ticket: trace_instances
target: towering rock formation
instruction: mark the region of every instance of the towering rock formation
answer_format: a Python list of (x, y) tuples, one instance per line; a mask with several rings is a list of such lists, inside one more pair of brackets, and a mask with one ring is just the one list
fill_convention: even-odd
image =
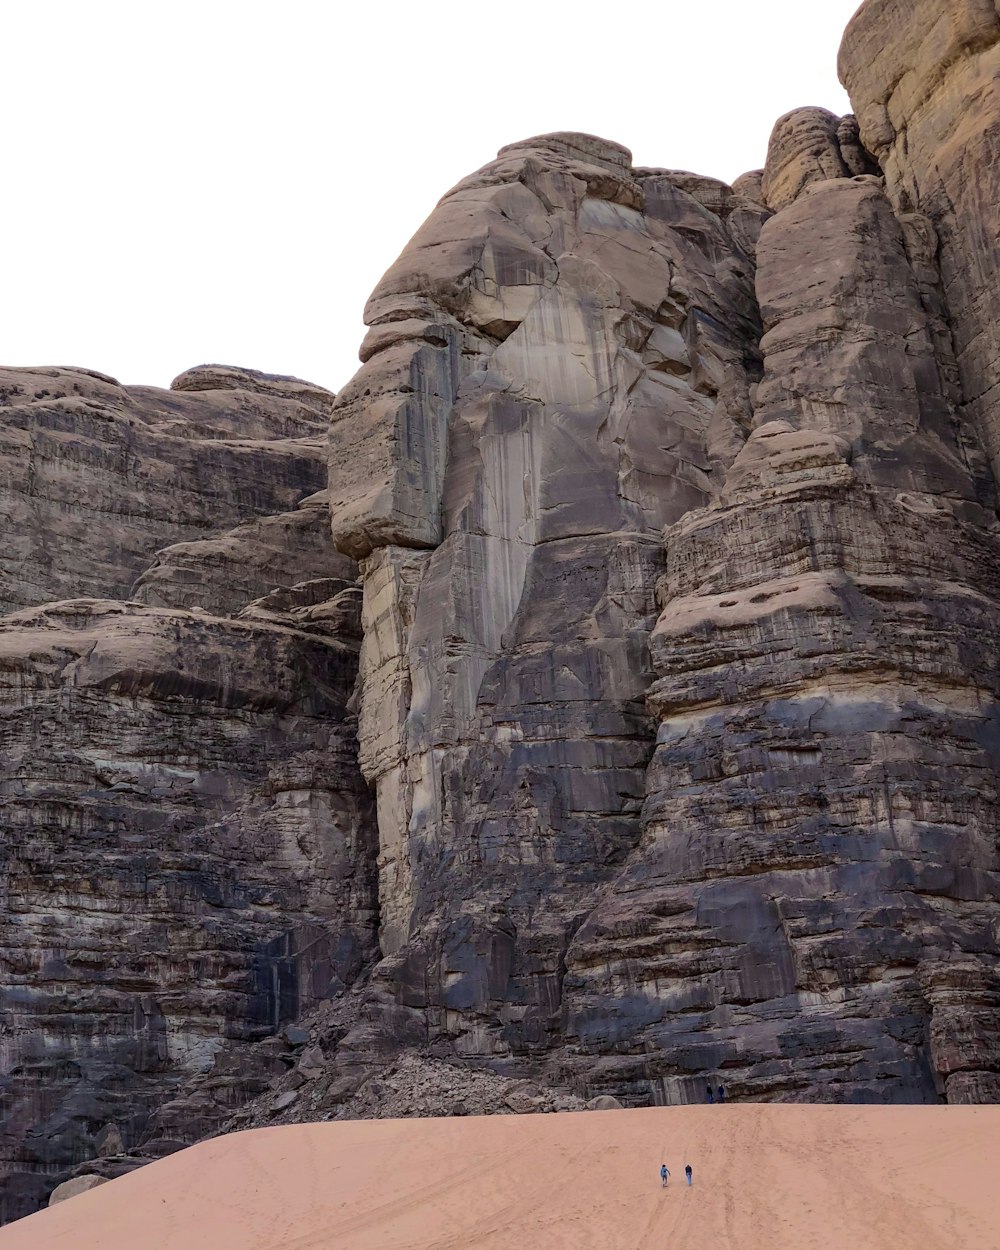
[[(759, 333), (748, 252), (764, 211), (730, 194), (723, 217), (699, 201), (718, 198), (720, 184), (659, 170), (632, 170), (625, 150), (584, 135), (556, 135), (515, 145), (448, 195), (381, 283), (368, 305), (367, 364), (338, 399), (333, 417), (330, 491), (334, 536), (341, 550), (362, 559), (364, 601), (360, 699), (361, 765), (378, 794), (383, 965), (378, 976), (393, 1001), (417, 1008), (416, 1036), (445, 1036), (464, 1056), (520, 1055), (549, 1048), (559, 1039), (563, 956), (599, 885), (617, 874), (635, 844), (652, 734), (642, 703), (649, 676), (645, 642), (655, 616), (653, 591), (662, 560), (661, 529), (713, 496), (749, 426)], [(340, 452), (349, 436), (360, 442), (364, 456)]]
[(643, 844), (575, 938), (567, 963), (568, 1030), (614, 1086), (642, 1090), (652, 1076), (663, 1101), (700, 1097), (705, 1072), (720, 1071), (739, 1096), (972, 1101), (1000, 1096), (995, 1030), (976, 1028), (971, 1001), (962, 1027), (940, 983), (988, 984), (996, 973), (998, 704), (999, 541), (991, 483), (953, 409), (899, 225), (876, 179), (817, 181), (765, 225), (758, 248), (757, 288), (766, 331), (754, 429), (717, 499), (666, 531), (667, 571), (659, 590), (665, 607), (650, 641), (656, 679), (648, 700), (661, 723), (647, 784)]
[[(102, 1173), (178, 1145), (263, 1093), (239, 1121), (444, 1106), (458, 1087), (493, 1110), (568, 1107), (609, 1094), (631, 1104), (700, 1100), (708, 1080), (743, 1098), (968, 1103), (1000, 1099), (1000, 579), (996, 132), (1000, 17), (992, 0), (868, 0), (850, 26), (840, 60), (857, 116), (798, 109), (776, 124), (765, 166), (728, 185), (681, 171), (634, 168), (624, 147), (585, 135), (557, 133), (513, 145), (447, 195), (371, 296), (360, 372), (336, 399), (302, 382), (213, 367), (190, 371), (164, 393), (73, 370), (10, 371), (0, 376), (0, 503), (5, 521), (0, 642), (1, 991), (0, 1140), (7, 1216), (28, 1209), (82, 1164)], [(298, 1060), (277, 1033), (300, 1019)]]
[[(965, 406), (930, 222), (912, 212), (896, 215), (850, 118), (805, 108), (776, 124), (765, 169), (730, 188), (686, 174), (628, 169), (618, 149), (581, 136), (557, 135), (516, 146), (448, 195), (371, 299), (368, 362), (337, 404), (333, 432), (363, 430), (365, 461), (331, 461), (334, 539), (362, 561), (365, 602), (360, 699), (362, 768), (378, 788), (383, 951), (359, 1026), (338, 1045), (341, 1065), (367, 1064), (373, 1049), (419, 1041), (514, 1069), (526, 1062), (580, 1091), (669, 1101), (701, 1098), (705, 1075), (720, 1071), (742, 1096), (913, 1101), (990, 1099), (999, 1091), (996, 1022), (997, 529), (993, 478)], [(663, 612), (647, 644), (664, 527)]]

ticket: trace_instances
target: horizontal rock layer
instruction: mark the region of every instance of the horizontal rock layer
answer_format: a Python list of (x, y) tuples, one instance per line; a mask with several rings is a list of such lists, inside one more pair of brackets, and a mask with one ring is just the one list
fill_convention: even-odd
[(184, 389), (125, 388), (110, 378), (82, 369), (0, 370), (0, 525), (6, 538), (0, 557), (0, 612), (78, 596), (127, 598), (133, 583), (159, 549), (176, 542), (198, 540), (257, 517), (290, 511), (305, 497), (326, 485), (322, 464), (325, 427), (333, 396), (317, 389), (244, 370), (210, 371), (194, 391), (183, 385), (197, 370), (178, 379)]
[[(76, 399), (50, 394), (4, 410), (7, 434), (28, 429), (49, 450), (53, 422), (67, 431), (37, 477), (13, 474), (33, 528), (11, 599), (98, 585), (120, 595), (138, 571), (133, 601), (75, 598), (0, 616), (0, 1012), (0, 1220), (30, 1211), (74, 1169), (104, 1167), (109, 1175), (210, 1132), (269, 1080), (281, 1061), (253, 1043), (350, 984), (373, 958), (377, 925), (373, 811), (359, 770), (351, 699), (357, 668), (360, 599), (354, 563), (331, 549), (319, 461), (319, 415), (332, 397), (306, 385), (239, 371), (198, 370), (181, 377), (178, 392), (127, 391), (75, 370), (13, 373), (19, 387), (74, 391)], [(128, 429), (131, 459), (113, 458), (114, 439)], [(189, 541), (155, 550), (180, 533)]]

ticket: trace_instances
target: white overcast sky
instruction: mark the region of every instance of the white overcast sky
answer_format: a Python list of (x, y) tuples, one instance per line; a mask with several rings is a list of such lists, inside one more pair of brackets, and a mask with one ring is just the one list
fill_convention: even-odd
[(629, 145), (638, 164), (682, 168), (730, 179), (763, 163), (770, 127), (781, 113), (808, 103), (849, 111), (834, 69), (840, 38), (858, 0), (650, 0), (589, 4), (584, 0), (429, 0), (425, 3), (390, 0), (170, 0), (9, 0), (2, 4), (5, 183), (0, 214), (4, 252), (0, 361), (9, 365), (74, 364), (109, 372), (125, 382), (165, 385), (181, 370), (209, 360), (298, 375), (336, 390), (356, 369), (363, 302), (443, 192), (510, 142), (553, 130), (584, 130)]

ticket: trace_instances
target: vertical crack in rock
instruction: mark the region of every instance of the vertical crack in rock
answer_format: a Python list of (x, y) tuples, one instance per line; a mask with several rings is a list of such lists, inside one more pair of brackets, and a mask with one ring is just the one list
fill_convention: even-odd
[[(382, 962), (369, 1001), (384, 1004), (381, 1025), (364, 1022), (340, 1046), (341, 1063), (363, 1062), (376, 1034), (444, 1041), (460, 1055), (488, 1060), (543, 1053), (559, 1040), (564, 952), (600, 884), (614, 876), (635, 844), (652, 731), (643, 706), (662, 526), (711, 499), (747, 434), (760, 331), (753, 288), (752, 244), (768, 211), (710, 180), (658, 170), (633, 171), (625, 149), (586, 136), (554, 135), (515, 144), (446, 197), (371, 297), (366, 364), (338, 400), (332, 424), (330, 487), (334, 538), (342, 551), (363, 557), (365, 600), (360, 696), (361, 765), (378, 793)], [(726, 222), (739, 218), (741, 246)]]

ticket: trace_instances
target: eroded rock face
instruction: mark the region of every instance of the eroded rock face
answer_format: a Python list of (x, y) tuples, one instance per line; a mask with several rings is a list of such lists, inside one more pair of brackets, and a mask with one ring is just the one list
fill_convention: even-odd
[(333, 579), (353, 583), (358, 575), (355, 563), (335, 551), (329, 541), (329, 515), (325, 491), (305, 498), (296, 510), (256, 519), (209, 538), (170, 545), (157, 552), (149, 566), (143, 570), (132, 587), (131, 599), (151, 606), (200, 609), (216, 615), (234, 615), (253, 601), (269, 595), (273, 590), (304, 582)]
[(992, 503), (993, 483), (976, 435), (958, 421), (949, 381), (954, 369), (949, 344), (936, 341), (919, 280), (910, 262), (904, 229), (894, 216), (879, 179), (863, 176), (811, 184), (794, 203), (767, 224), (759, 242), (757, 289), (764, 325), (765, 373), (757, 393), (756, 426), (785, 420), (797, 429), (812, 428), (845, 439), (854, 473), (867, 484)]
[[(24, 1210), (31, 1188), (97, 1152), (95, 1138), (109, 1122), (117, 1125), (128, 1149), (150, 1137), (155, 1112), (190, 1071), (210, 1071), (228, 1045), (261, 1037), (352, 982), (374, 953), (375, 920), (373, 823), (345, 705), (353, 688), (357, 651), (332, 638), (282, 625), (79, 600), (0, 621), (0, 670), (4, 686), (0, 775), (5, 832), (3, 917), (4, 1117), (0, 1140), (9, 1191), (20, 1189), (20, 1205), (5, 1208), (7, 1217)], [(218, 1065), (216, 1123), (258, 1087)], [(182, 1143), (214, 1128), (210, 1116), (173, 1125), (169, 1138)]]
[[(664, 1101), (701, 1100), (705, 1072), (723, 1070), (731, 1095), (837, 1100), (956, 1101), (1000, 1092), (996, 1023), (987, 1006), (996, 990), (999, 858), (996, 789), (1000, 746), (997, 689), (1000, 542), (992, 483), (953, 407), (899, 225), (876, 180), (818, 182), (765, 225), (759, 242), (757, 288), (766, 329), (754, 432), (734, 463), (718, 500), (667, 530), (662, 613), (650, 642), (656, 679), (648, 698), (661, 723), (647, 781), (643, 843), (574, 940), (567, 962), (568, 1032), (612, 1083), (641, 1090), (652, 1076)], [(976, 984), (975, 995), (950, 994), (951, 978)], [(949, 1013), (959, 997), (962, 1027)]]
[[(336, 541), (364, 559), (360, 759), (378, 792), (383, 960), (338, 1051), (346, 1094), (372, 1057), (406, 1045), (447, 1045), (469, 1060), (537, 1070), (587, 1096), (607, 1092), (637, 1101), (701, 1099), (706, 1075), (723, 1071), (731, 1091), (748, 1097), (912, 1101), (985, 1097), (997, 1087), (996, 996), (997, 541), (995, 487), (976, 431), (967, 418), (929, 219), (894, 211), (849, 119), (805, 109), (779, 123), (762, 183), (748, 174), (736, 190), (692, 175), (627, 169), (618, 150), (566, 135), (518, 144), (446, 199), (373, 298), (369, 360), (334, 419), (334, 444), (364, 394), (393, 395), (394, 425), (372, 430), (371, 480), (331, 463), (332, 496), (381, 501), (371, 512), (332, 509)], [(661, 525), (667, 526), (660, 620), (647, 642)], [(688, 346), (704, 322), (731, 328), (707, 362)], [(631, 255), (660, 248), (668, 264), (629, 269)], [(711, 402), (711, 420), (690, 421), (692, 393)], [(418, 495), (429, 511), (413, 525)]]
[[(566, 982), (573, 1020), (569, 1029), (618, 1081), (642, 1083), (655, 1073), (665, 1101), (700, 1099), (706, 1070), (724, 1070), (730, 1091), (744, 1097), (917, 1101), (960, 1096), (926, 1031), (937, 1010), (924, 988), (929, 963), (966, 962), (987, 982), (996, 964), (998, 719), (994, 687), (970, 689), (969, 671), (996, 671), (996, 537), (960, 520), (948, 499), (862, 487), (840, 439), (772, 423), (753, 435), (738, 489), (710, 510), (694, 513), (669, 533), (665, 608), (651, 642), (658, 678), (649, 697), (662, 722), (647, 782), (644, 845), (573, 942)], [(995, 1091), (997, 1056), (988, 1036), (970, 1037), (959, 1063)]]
[(105, 1178), (94, 1175), (89, 1175), (73, 1178), (60, 1184), (52, 1191), (47, 1204), (52, 1206), (83, 1193), (87, 1192), (106, 1182)]
[(888, 192), (899, 213), (920, 213), (930, 221), (940, 242), (940, 273), (962, 380), (964, 408), (971, 422), (980, 428), (996, 473), (1000, 467), (1000, 257), (996, 242), (1000, 225), (1000, 175), (997, 158), (1000, 110), (1000, 15), (993, 0), (867, 0), (850, 24), (840, 54), (840, 75), (852, 98), (864, 143), (884, 168)]
[(259, 517), (293, 511), (303, 498), (325, 487), (324, 442), (333, 395), (308, 385), (246, 370), (194, 370), (180, 377), (172, 390), (121, 386), (113, 379), (77, 368), (0, 370), (0, 516), (5, 540), (0, 557), (0, 612), (78, 596), (127, 598), (133, 583), (160, 549), (176, 542), (196, 541)]
[(827, 110), (819, 108), (804, 108), (792, 111), (777, 122), (771, 137), (762, 183), (763, 200), (774, 212), (788, 207), (811, 181), (843, 178), (849, 171), (841, 155), (838, 133), (841, 119)]
[[(253, 1045), (318, 1002), (340, 994), (373, 960), (377, 927), (374, 818), (369, 792), (358, 770), (354, 717), (348, 709), (357, 671), (360, 595), (353, 562), (331, 550), (325, 497), (309, 494), (321, 482), (318, 414), (332, 397), (313, 387), (240, 371), (193, 371), (198, 396), (118, 388), (75, 371), (32, 371), (62, 390), (96, 388), (100, 396), (43, 396), (6, 411), (5, 433), (17, 439), (31, 421), (35, 445), (53, 453), (37, 478), (11, 470), (24, 502), (24, 579), (6, 584), (11, 601), (70, 586), (78, 594), (96, 583), (124, 595), (140, 557), (148, 564), (130, 601), (76, 598), (0, 616), (0, 1015), (0, 1220), (28, 1213), (76, 1169), (109, 1177), (212, 1131), (271, 1078), (281, 1059)], [(183, 483), (178, 476), (207, 459), (217, 475)], [(112, 462), (117, 437), (131, 438), (131, 460)], [(107, 488), (107, 530), (87, 523), (103, 505)], [(155, 545), (180, 532), (195, 537), (157, 552)], [(72, 497), (80, 507), (62, 520)]]
[[(761, 174), (757, 198), (775, 212), (787, 208), (814, 182), (841, 179), (849, 175), (859, 176), (879, 174), (878, 165), (864, 147), (857, 118), (853, 114), (840, 118), (823, 108), (794, 109), (776, 123), (770, 139), (766, 165)], [(747, 193), (753, 188), (743, 180), (755, 175), (745, 175), (733, 185)]]
[[(417, 1032), (445, 1035), (463, 1055), (512, 1055), (547, 1048), (559, 1034), (561, 959), (597, 885), (617, 871), (635, 842), (651, 733), (642, 701), (649, 676), (645, 650), (661, 556), (660, 528), (709, 498), (742, 442), (758, 367), (750, 247), (765, 212), (711, 179), (631, 167), (625, 149), (586, 136), (554, 135), (513, 146), (447, 196), (369, 301), (368, 363), (337, 401), (331, 438), (331, 507), (335, 540), (349, 554), (362, 556), (365, 602), (360, 694), (361, 762), (378, 795), (383, 963), (377, 976), (391, 1000), (418, 1011)], [(361, 425), (366, 455), (345, 457), (338, 448)]]
[[(0, 1148), (21, 1211), (70, 1174), (107, 1177), (218, 1127), (337, 1115), (522, 1110), (700, 1100), (709, 1081), (740, 1098), (914, 1102), (1000, 1099), (1000, 630), (1000, 555), (993, 414), (993, 60), (1000, 24), (994, 4), (867, 2), (850, 28), (841, 61), (858, 116), (797, 109), (777, 123), (765, 167), (727, 184), (680, 170), (634, 168), (626, 148), (583, 134), (546, 135), (515, 144), (448, 193), (371, 296), (361, 370), (335, 401), (309, 384), (210, 365), (180, 376), (168, 393), (128, 387), (78, 371), (19, 371), (4, 392), (15, 578), (0, 631), (0, 808), (8, 831), (0, 946), (5, 972)], [(95, 519), (92, 553), (63, 516), (89, 507)], [(191, 492), (165, 507), (189, 467)]]

